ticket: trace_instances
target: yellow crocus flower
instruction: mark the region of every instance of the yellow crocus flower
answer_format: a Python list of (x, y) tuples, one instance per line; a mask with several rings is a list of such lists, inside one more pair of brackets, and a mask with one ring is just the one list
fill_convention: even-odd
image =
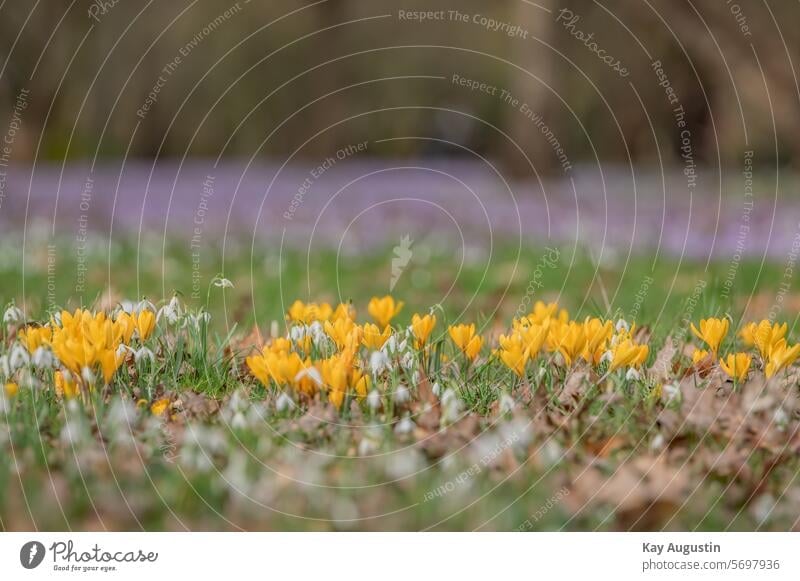
[(360, 340), (362, 330), (350, 318), (342, 318), (332, 322), (326, 320), (323, 327), (326, 333), (334, 342), (339, 350), (343, 350), (345, 346), (352, 343), (351, 334), (355, 334), (356, 338)]
[(607, 343), (613, 334), (614, 329), (611, 321), (603, 321), (597, 318), (587, 318), (583, 325), (586, 338), (586, 344), (581, 356), (589, 363), (598, 364), (606, 350)]
[(402, 301), (396, 302), (392, 296), (387, 295), (381, 298), (373, 297), (368, 304), (368, 312), (380, 327), (384, 328), (389, 325), (391, 321), (400, 311), (404, 304)]
[(550, 320), (547, 320), (540, 324), (530, 324), (517, 326), (515, 330), (518, 332), (531, 359), (536, 357), (547, 340), (550, 328)]
[(571, 320), (568, 324), (558, 324), (551, 327), (550, 339), (553, 350), (561, 353), (567, 366), (571, 366), (575, 359), (579, 357), (586, 347), (587, 339), (584, 326)]
[(289, 309), (287, 315), (290, 320), (308, 325), (315, 321), (324, 322), (329, 320), (334, 313), (332, 307), (327, 303), (308, 303), (308, 304), (296, 299)]
[(707, 358), (709, 354), (708, 350), (695, 349), (692, 354), (692, 358), (693, 364), (696, 364)]
[(755, 346), (755, 335), (758, 328), (758, 324), (751, 322), (744, 325), (739, 331), (739, 335), (744, 342), (747, 347)]
[(700, 321), (700, 330), (698, 330), (692, 322), (691, 329), (697, 337), (706, 343), (713, 354), (716, 357), (721, 344), (728, 332), (730, 321), (726, 318), (708, 318)]
[(729, 354), (726, 359), (720, 361), (720, 366), (726, 374), (737, 382), (741, 382), (745, 380), (751, 364), (752, 359), (751, 356), (745, 353), (738, 353), (736, 354)]
[(785, 322), (782, 326), (776, 323), (772, 324), (767, 320), (762, 320), (757, 326), (753, 336), (753, 342), (759, 351), (763, 358), (766, 358), (772, 347), (779, 341), (785, 337), (788, 330), (788, 326)]
[(612, 350), (612, 359), (607, 372), (611, 373), (622, 367), (638, 367), (642, 365), (646, 359), (649, 353), (649, 347), (646, 345), (639, 345), (628, 339), (626, 339), (615, 346)]
[(150, 408), (151, 412), (154, 416), (159, 416), (163, 415), (168, 408), (170, 403), (168, 398), (160, 398), (153, 403)]
[(550, 320), (554, 320), (563, 323), (567, 323), (569, 319), (569, 313), (564, 309), (559, 309), (558, 304), (554, 302), (546, 304), (542, 301), (537, 301), (534, 305), (532, 312), (525, 318), (531, 323), (536, 324), (541, 324)]
[(465, 355), (468, 359), (473, 360), (480, 351), (483, 344), (483, 338), (476, 334), (475, 325), (460, 324), (448, 327), (448, 332), (451, 338), (456, 345)]
[(65, 374), (60, 371), (56, 371), (54, 375), (56, 392), (61, 397), (73, 398), (77, 396), (79, 392), (78, 384), (70, 377), (65, 376)]
[(148, 309), (142, 309), (135, 318), (136, 328), (141, 341), (146, 341), (153, 331), (155, 327), (156, 319), (155, 313)]
[(339, 319), (346, 318), (355, 321), (356, 315), (355, 310), (352, 304), (346, 303), (340, 303), (330, 317), (330, 320), (335, 321)]
[(13, 382), (7, 382), (4, 387), (5, 393), (7, 397), (14, 397), (18, 393), (19, 387), (17, 383)]
[(422, 348), (427, 342), (436, 324), (436, 317), (430, 313), (423, 316), (414, 313), (411, 324), (412, 332), (416, 340), (416, 344), (417, 348)]
[(765, 370), (766, 377), (770, 378), (776, 373), (792, 364), (800, 355), (800, 344), (796, 344), (791, 347), (789, 347), (785, 339), (779, 339), (772, 347), (768, 355)]
[(122, 311), (116, 317), (114, 323), (116, 327), (115, 334), (119, 334), (123, 343), (129, 346), (133, 334), (136, 328), (136, 323), (133, 317), (129, 313)]
[(356, 393), (357, 396), (361, 399), (365, 398), (369, 392), (370, 384), (369, 376), (357, 369), (354, 369), (352, 373), (351, 384)]
[(51, 344), (53, 331), (49, 326), (27, 326), (24, 330), (20, 331), (19, 336), (21, 340), (25, 345), (29, 353), (32, 354), (40, 347)]
[(502, 362), (517, 375), (520, 377), (524, 376), (525, 367), (530, 357), (530, 353), (526, 346), (520, 332), (514, 332), (510, 337), (501, 336), (499, 340), (501, 347), (499, 351), (499, 357)]
[(363, 326), (363, 334), (362, 341), (366, 347), (372, 350), (378, 350), (382, 348), (391, 335), (391, 328), (387, 326), (382, 332), (379, 327), (373, 324), (368, 323)]

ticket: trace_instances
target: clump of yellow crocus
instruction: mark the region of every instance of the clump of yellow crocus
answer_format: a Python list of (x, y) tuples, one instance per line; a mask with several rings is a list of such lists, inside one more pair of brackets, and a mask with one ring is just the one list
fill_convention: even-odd
[(631, 367), (636, 368), (641, 366), (645, 361), (649, 353), (649, 347), (646, 345), (638, 345), (628, 338), (617, 343), (611, 350), (612, 354), (611, 361), (609, 366), (608, 373), (611, 373), (623, 367)]
[(524, 376), (525, 367), (530, 356), (530, 353), (520, 333), (515, 331), (508, 337), (501, 335), (499, 341), (501, 347), (498, 352), (500, 360), (519, 377)]
[(563, 356), (565, 364), (569, 367), (583, 352), (587, 343), (586, 333), (583, 325), (570, 320), (567, 324), (559, 323), (551, 324), (550, 331), (548, 338), (548, 349), (551, 351), (558, 351)]
[(791, 347), (789, 347), (785, 339), (779, 339), (772, 347), (768, 355), (765, 370), (766, 377), (771, 378), (776, 373), (792, 364), (800, 355), (800, 344), (796, 344)]

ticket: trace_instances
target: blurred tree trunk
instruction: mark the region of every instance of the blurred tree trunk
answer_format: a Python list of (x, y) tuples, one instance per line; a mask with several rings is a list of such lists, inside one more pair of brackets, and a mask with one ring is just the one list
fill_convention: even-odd
[[(553, 45), (553, 33), (554, 15), (520, 0), (511, 0), (511, 21), (529, 31), (529, 39), (525, 41), (517, 39), (511, 41), (510, 61), (524, 69), (527, 73), (512, 68), (513, 75), (509, 83), (509, 90), (515, 97), (528, 104), (533, 111), (540, 114), (551, 128), (559, 125), (553, 117), (558, 109), (553, 106), (553, 91), (558, 91), (553, 73), (554, 54), (549, 45)], [(506, 142), (503, 148), (505, 169), (517, 178), (532, 178), (534, 174), (531, 163), (539, 175), (546, 175), (552, 172), (556, 166), (556, 160), (550, 146), (531, 122), (525, 119), (519, 109), (509, 105), (504, 107), (505, 117), (504, 129), (511, 137), (515, 143)], [(536, 4), (552, 11), (556, 8), (555, 0), (538, 0)], [(525, 157), (521, 154), (517, 146), (524, 151)]]

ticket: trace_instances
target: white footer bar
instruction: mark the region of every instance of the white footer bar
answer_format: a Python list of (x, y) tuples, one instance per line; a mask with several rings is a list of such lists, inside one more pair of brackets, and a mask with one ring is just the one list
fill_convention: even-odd
[(0, 533), (0, 579), (77, 578), (140, 579), (182, 575), (181, 580), (192, 581), (187, 575), (245, 575), (271, 579), (367, 580), (458, 579), (548, 578), (577, 579), (578, 575), (614, 579), (800, 579), (800, 535), (787, 533), (378, 533)]

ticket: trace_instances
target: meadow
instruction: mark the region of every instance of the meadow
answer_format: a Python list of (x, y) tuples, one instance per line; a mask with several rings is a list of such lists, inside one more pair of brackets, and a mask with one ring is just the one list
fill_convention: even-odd
[[(234, 240), (217, 259), (206, 255), (198, 275), (185, 245), (144, 239), (93, 243), (86, 257), (92, 267), (76, 293), (77, 259), (62, 259), (48, 270), (47, 247), (28, 240), (21, 265), (22, 240), (8, 236), (0, 269), (0, 296), (5, 304), (0, 349), (0, 372), (5, 389), (0, 400), (0, 526), (5, 530), (187, 530), (785, 530), (797, 527), (799, 418), (794, 299), (777, 293), (785, 265), (743, 259), (730, 285), (730, 263), (646, 256), (600, 260), (582, 248), (501, 246), (490, 251), (420, 248), (399, 268), (397, 248), (381, 248), (354, 256), (328, 251), (312, 253)], [(203, 280), (199, 297), (192, 283)]]

